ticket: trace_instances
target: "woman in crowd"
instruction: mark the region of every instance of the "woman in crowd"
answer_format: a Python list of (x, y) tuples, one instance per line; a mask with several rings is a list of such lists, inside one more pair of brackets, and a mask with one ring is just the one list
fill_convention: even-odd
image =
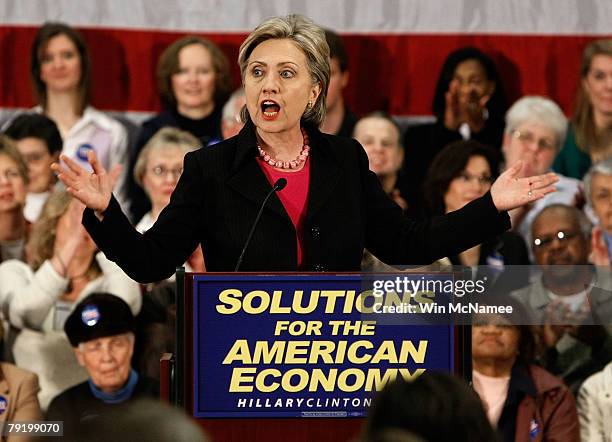
[[(429, 214), (433, 215), (452, 212), (457, 210), (488, 192), (498, 175), (498, 156), (496, 152), (482, 145), (476, 141), (471, 140), (452, 143), (440, 152), (433, 162), (429, 170), (425, 184), (425, 199)], [(470, 266), (487, 265), (496, 268), (502, 269), (507, 265), (529, 265), (529, 259), (526, 244), (519, 235), (511, 231), (507, 231), (496, 237), (477, 245), (454, 256), (449, 256), (449, 264)]]
[(402, 209), (407, 210), (407, 203), (402, 197), (397, 187), (399, 171), (402, 165), (404, 155), (404, 151), (400, 143), (400, 129), (391, 117), (382, 112), (374, 112), (360, 119), (354, 129), (353, 136), (364, 148), (368, 157), (369, 167), (377, 176), (381, 183), (383, 189)]
[(506, 109), (506, 100), (495, 65), (488, 56), (476, 48), (464, 47), (449, 54), (444, 63), (436, 86), (432, 106), (432, 111), (437, 120), (433, 123), (417, 126), (408, 130), (405, 135), (403, 144), (406, 152), (400, 190), (407, 199), (409, 206), (422, 207), (422, 187), (428, 168), (435, 157), (445, 146), (455, 141), (473, 139), (498, 149), (501, 145), (504, 126), (504, 116)]
[(612, 392), (612, 360), (603, 370), (587, 378), (580, 388), (577, 399), (580, 425), (581, 442), (612, 442), (612, 408), (611, 404)]
[[(550, 171), (555, 157), (561, 149), (567, 133), (567, 119), (558, 105), (552, 100), (546, 97), (538, 96), (524, 96), (515, 102), (508, 111), (506, 115), (506, 124), (502, 148), (505, 167), (511, 167), (519, 162), (524, 163), (519, 176), (526, 176), (542, 174)], [(577, 205), (582, 201), (581, 186), (580, 181), (557, 173), (558, 180), (555, 184), (556, 192), (550, 194), (533, 204), (522, 206), (510, 212), (514, 232), (520, 233), (525, 241), (529, 241), (533, 219), (547, 206), (558, 203), (569, 205)]]
[(592, 215), (596, 218), (591, 236), (591, 249), (590, 262), (599, 266), (610, 266), (610, 260), (612, 256), (612, 158), (608, 158), (592, 166), (584, 178), (584, 191), (587, 202), (586, 210), (588, 214)]
[[(185, 154), (200, 147), (199, 140), (189, 133), (172, 127), (167, 127), (159, 130), (148, 142), (140, 153), (134, 169), (134, 177), (137, 183), (143, 187), (151, 202), (152, 208), (135, 227), (142, 234), (152, 227), (161, 212), (168, 204), (181, 174)], [(159, 358), (162, 353), (173, 350), (174, 334), (175, 283), (173, 279), (153, 284), (148, 284), (146, 288), (147, 292), (143, 300), (143, 309), (138, 318), (138, 330), (136, 343), (135, 364), (139, 371), (155, 379), (159, 379)], [(201, 272), (206, 271), (201, 247), (197, 247), (185, 264), (186, 272)]]
[(45, 408), (51, 398), (68, 386), (84, 379), (84, 373), (75, 362), (71, 349), (63, 331), (63, 323), (75, 304), (91, 292), (104, 290), (123, 298), (130, 306), (135, 315), (140, 311), (141, 297), (139, 286), (100, 253), (96, 253), (96, 246), (81, 224), (83, 206), (64, 191), (56, 191), (49, 198), (38, 221), (34, 225), (27, 245), (30, 264), (14, 260), (3, 262), (0, 266), (0, 301), (6, 317), (12, 326), (21, 330), (14, 343), (13, 352), (17, 365), (37, 373), (41, 384), (40, 404)]
[(563, 175), (579, 179), (587, 172), (591, 164), (612, 155), (612, 101), (610, 97), (612, 90), (611, 84), (612, 72), (612, 40), (599, 40), (588, 44), (583, 53), (580, 71), (581, 78), (577, 93), (574, 113), (563, 148), (555, 160), (553, 169)]
[[(35, 110), (44, 114), (55, 122), (63, 139), (63, 148), (62, 153), (85, 167), (89, 167), (87, 163), (87, 152), (93, 150), (105, 168), (111, 169), (118, 165), (126, 166), (127, 160), (127, 134), (122, 125), (91, 106), (90, 101), (92, 67), (87, 47), (83, 38), (76, 30), (62, 23), (47, 23), (37, 31), (31, 53), (31, 80), (38, 106)], [(116, 187), (116, 195), (122, 206), (127, 209), (125, 182), (127, 169), (123, 168)]]
[[(221, 141), (221, 126), (222, 108), (231, 90), (229, 64), (224, 54), (213, 42), (200, 37), (188, 36), (175, 41), (162, 54), (157, 65), (157, 78), (159, 94), (164, 110), (149, 120), (145, 121), (130, 160), (130, 170), (132, 170), (142, 148), (159, 129), (169, 126), (176, 127), (193, 135), (200, 140), (200, 146), (206, 146)], [(134, 221), (139, 219), (150, 209), (150, 204), (140, 188), (132, 182), (130, 186), (130, 199), (133, 203), (131, 210)]]
[(53, 421), (62, 421), (64, 425), (64, 436), (70, 440), (81, 440), (80, 433), (84, 426), (91, 425), (92, 417), (99, 417), (131, 403), (140, 398), (159, 398), (159, 383), (148, 378), (132, 368), (131, 361), (134, 354), (135, 330), (135, 317), (128, 304), (122, 299), (110, 293), (99, 292), (90, 294), (79, 302), (65, 321), (64, 330), (78, 362), (88, 372), (88, 379), (62, 392), (51, 401), (46, 418)]
[[(41, 411), (37, 395), (39, 391), (38, 379), (35, 374), (9, 363), (4, 362), (0, 362), (0, 403), (3, 407), (0, 416), (0, 427), (4, 428), (7, 423), (34, 421), (40, 421), (42, 417)], [(34, 438), (28, 438), (26, 434), (18, 434), (12, 433), (3, 438), (8, 442), (23, 441), (28, 442), (34, 440)], [(3, 325), (0, 320), (0, 334), (4, 330)]]
[[(200, 147), (199, 140), (189, 133), (175, 128), (168, 127), (162, 129), (153, 136), (141, 151), (134, 168), (134, 177), (136, 181), (145, 191), (150, 200), (152, 207), (151, 211), (144, 215), (136, 226), (136, 230), (143, 233), (153, 226), (162, 210), (168, 205), (171, 196), (182, 173), (185, 154), (196, 150)], [(205, 271), (202, 250), (198, 247), (186, 263), (186, 271), (201, 272)]]
[(24, 211), (24, 216), (28, 222), (34, 223), (40, 215), (43, 206), (57, 180), (50, 167), (52, 163), (58, 161), (62, 146), (62, 139), (55, 123), (45, 115), (29, 113), (17, 116), (6, 130), (5, 134), (14, 140), (17, 147), (28, 167), (29, 184)]
[(472, 377), (474, 389), (482, 399), (490, 422), (498, 431), (505, 442), (548, 441), (580, 442), (576, 405), (573, 396), (561, 380), (533, 363), (535, 342), (530, 326), (521, 324), (528, 324), (529, 320), (519, 302), (510, 302), (508, 297), (502, 297), (497, 305), (512, 305), (512, 314), (505, 316), (494, 314), (476, 314), (473, 320), (472, 331)]
[[(300, 15), (267, 19), (241, 45), (239, 60), (247, 101), (243, 116), (246, 123), (239, 135), (223, 142), (214, 149), (202, 149), (186, 155), (184, 171), (167, 208), (163, 210), (154, 226), (142, 235), (133, 228), (112, 196), (110, 177), (91, 151), (89, 157), (95, 172), (91, 174), (69, 159), (65, 159), (67, 167), (53, 166), (70, 192), (89, 207), (84, 214), (84, 223), (102, 250), (138, 281), (157, 281), (173, 273), (176, 265), (183, 262), (201, 242), (204, 246), (208, 271), (281, 271), (347, 271), (359, 269), (364, 247), (385, 262), (414, 264), (430, 262), (440, 257), (459, 253), (509, 228), (508, 209), (536, 200), (553, 191), (554, 175), (517, 179), (518, 167), (511, 168), (494, 183), (490, 192), (455, 212), (434, 220), (416, 222), (403, 216), (401, 209), (388, 198), (374, 174), (368, 170), (367, 156), (356, 140), (322, 134), (317, 128), (325, 114), (325, 94), (329, 80), (329, 51), (322, 29)], [(263, 205), (258, 225), (252, 226)]]
[(25, 260), (25, 245), (27, 233), (27, 224), (23, 214), (23, 209), (25, 204), (28, 181), (27, 167), (12, 140), (0, 134), (0, 262), (10, 259)]

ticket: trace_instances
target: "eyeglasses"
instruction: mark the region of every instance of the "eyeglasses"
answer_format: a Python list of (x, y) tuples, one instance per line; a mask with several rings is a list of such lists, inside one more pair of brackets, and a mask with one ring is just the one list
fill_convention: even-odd
[(548, 248), (552, 244), (555, 239), (562, 243), (569, 241), (577, 237), (580, 233), (571, 231), (567, 232), (563, 231), (559, 231), (553, 235), (548, 235), (534, 238), (533, 243), (534, 246), (539, 249), (543, 249)]
[(157, 166), (151, 169), (151, 170), (155, 176), (160, 177), (167, 178), (168, 174), (172, 174), (172, 177), (176, 179), (180, 178), (182, 174), (184, 168), (168, 169), (163, 166)]
[(480, 185), (491, 185), (493, 181), (494, 181), (492, 177), (488, 175), (482, 175), (478, 176), (469, 174), (464, 172), (459, 175), (458, 178), (461, 182), (468, 183), (475, 181)]
[(0, 171), (0, 176), (4, 176), (5, 179), (9, 181), (15, 180), (21, 178), (21, 175), (17, 169), (14, 169), (10, 168), (3, 171)]
[(512, 133), (513, 137), (517, 139), (521, 142), (525, 144), (531, 144), (536, 143), (540, 150), (556, 150), (556, 146), (551, 140), (544, 138), (537, 138), (532, 132), (528, 131), (524, 131), (514, 130)]

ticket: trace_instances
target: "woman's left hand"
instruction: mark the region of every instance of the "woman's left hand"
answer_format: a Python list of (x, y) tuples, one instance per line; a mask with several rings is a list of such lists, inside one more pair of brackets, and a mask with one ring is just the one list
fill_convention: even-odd
[(507, 211), (535, 201), (556, 190), (553, 184), (559, 180), (555, 173), (549, 173), (531, 177), (519, 178), (521, 170), (524, 162), (520, 161), (501, 174), (493, 184), (490, 191), (494, 204), (499, 211)]

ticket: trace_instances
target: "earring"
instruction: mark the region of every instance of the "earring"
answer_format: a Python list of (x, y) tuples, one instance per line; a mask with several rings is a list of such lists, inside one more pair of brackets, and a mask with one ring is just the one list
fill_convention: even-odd
[(308, 109), (310, 109), (314, 106), (313, 105), (312, 101), (309, 101), (308, 104)]

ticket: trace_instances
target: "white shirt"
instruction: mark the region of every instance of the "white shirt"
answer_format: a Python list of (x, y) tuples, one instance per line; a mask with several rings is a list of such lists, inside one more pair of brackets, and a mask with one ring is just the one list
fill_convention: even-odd
[[(118, 163), (123, 167), (116, 184), (114, 193), (124, 212), (129, 208), (126, 184), (128, 169), (128, 141), (126, 129), (118, 121), (88, 105), (81, 117), (70, 129), (64, 138), (62, 153), (74, 160), (88, 170), (91, 171), (86, 155), (88, 150), (94, 150), (103, 167), (109, 171)], [(42, 107), (36, 106), (33, 111), (42, 113)]]
[(600, 372), (596, 373), (590, 377), (582, 384), (577, 397), (578, 412), (579, 416), (581, 439), (584, 442), (612, 442), (612, 363), (610, 363)]
[(103, 273), (84, 287), (77, 300), (72, 304), (63, 303), (60, 298), (66, 290), (69, 281), (58, 274), (48, 260), (35, 272), (25, 263), (15, 260), (6, 261), (0, 264), (0, 303), (5, 317), (15, 327), (21, 330), (15, 341), (13, 349), (16, 364), (37, 374), (40, 382), (39, 400), (43, 409), (47, 407), (52, 398), (67, 388), (83, 381), (87, 378), (87, 372), (79, 366), (71, 346), (64, 332), (59, 316), (65, 320), (66, 311), (61, 311), (64, 306), (70, 310), (89, 294), (96, 292), (108, 292), (120, 297), (129, 305), (132, 312), (136, 315), (141, 309), (142, 297), (139, 285), (128, 277), (118, 266), (107, 259), (102, 253), (98, 253), (95, 257)]
[(29, 222), (32, 223), (36, 222), (41, 215), (42, 209), (50, 194), (47, 190), (46, 192), (36, 193), (27, 193), (26, 198), (25, 206), (23, 211), (25, 219)]

